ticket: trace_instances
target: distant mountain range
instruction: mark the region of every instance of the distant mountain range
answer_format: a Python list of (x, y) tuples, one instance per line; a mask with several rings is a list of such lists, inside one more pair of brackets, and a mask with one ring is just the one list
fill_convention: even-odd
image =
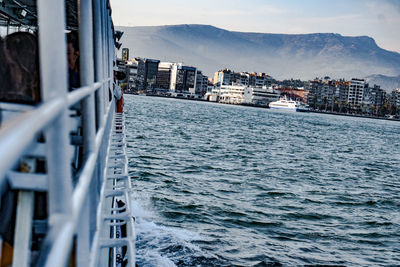
[(365, 77), (367, 82), (372, 85), (374, 84), (378, 84), (379, 85), (388, 92), (391, 92), (393, 89), (400, 88), (400, 75), (395, 77), (387, 76), (379, 74), (380, 75), (370, 75), (366, 77)]
[(307, 79), (326, 76), (350, 79), (354, 77), (360, 78), (379, 73), (388, 76), (396, 76), (400, 74), (400, 54), (380, 48), (370, 36), (349, 37), (331, 33), (293, 34), (247, 33), (230, 31), (207, 25), (169, 25), (165, 26), (123, 27), (115, 27), (124, 32), (123, 47), (130, 48), (131, 57), (137, 56), (158, 59), (164, 61), (183, 62), (188, 65), (196, 66), (208, 75), (212, 75), (216, 71), (223, 68), (229, 68), (237, 71), (264, 72), (278, 79), (294, 78)]

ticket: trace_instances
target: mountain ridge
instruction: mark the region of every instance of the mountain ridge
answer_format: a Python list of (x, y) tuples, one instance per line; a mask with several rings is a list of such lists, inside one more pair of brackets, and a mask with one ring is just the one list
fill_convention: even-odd
[(376, 84), (381, 86), (381, 88), (385, 89), (387, 93), (389, 93), (393, 90), (399, 88), (400, 88), (400, 75), (396, 76), (388, 76), (380, 74), (374, 74), (365, 77), (366, 81), (371, 84), (371, 85)]
[(292, 78), (310, 79), (327, 75), (332, 77), (343, 78), (364, 77), (378, 73), (389, 76), (397, 76), (400, 72), (400, 54), (380, 48), (373, 38), (366, 36), (343, 36), (337, 33), (323, 33), (289, 34), (247, 32), (229, 31), (211, 25), (193, 24), (126, 27), (120, 26), (116, 28), (125, 32), (122, 46), (130, 48), (134, 57), (138, 56), (180, 62), (198, 67), (208, 75), (212, 75), (215, 71), (227, 67), (236, 71), (265, 72), (278, 79)]

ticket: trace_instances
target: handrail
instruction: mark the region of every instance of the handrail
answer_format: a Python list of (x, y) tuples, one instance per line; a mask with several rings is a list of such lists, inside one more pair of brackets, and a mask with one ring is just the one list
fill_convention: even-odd
[(60, 97), (49, 102), (44, 103), (37, 108), (20, 114), (0, 127), (0, 151), (4, 151), (4, 153), (8, 153), (6, 158), (4, 156), (0, 162), (0, 177), (4, 177), (8, 169), (10, 169), (14, 163), (37, 134), (47, 125), (52, 122), (64, 107), (65, 100)]
[(72, 92), (68, 93), (66, 101), (62, 96), (39, 105), (37, 108), (24, 112), (18, 115), (12, 120), (6, 122), (0, 129), (0, 151), (5, 151), (9, 154), (0, 161), (0, 179), (3, 179), (6, 173), (20, 156), (26, 147), (30, 144), (34, 137), (58, 116), (58, 115), (64, 108), (72, 106), (95, 91), (100, 88), (102, 84), (106, 85), (110, 80), (112, 78), (108, 78), (100, 82), (98, 82), (91, 86), (82, 87)]
[[(79, 90), (72, 91), (72, 92), (68, 94), (67, 99), (68, 97), (68, 104), (69, 106), (73, 105), (89, 95), (98, 89), (102, 86), (102, 83), (98, 82), (96, 84), (95, 82), (92, 86), (88, 86), (80, 87)], [(103, 81), (103, 84), (109, 80), (110, 80), (110, 78)]]
[(105, 127), (107, 126), (107, 122), (109, 117), (109, 112), (111, 108), (111, 104), (107, 107), (107, 112), (104, 118), (104, 123), (97, 133), (95, 143), (95, 149), (89, 156), (83, 168), (83, 170), (79, 178), (79, 181), (73, 193), (72, 200), (72, 204), (74, 215), (79, 216), (81, 206), (83, 205), (85, 195), (88, 191), (93, 172), (102, 142), (105, 131)]
[[(0, 129), (0, 151), (5, 152), (0, 161), (0, 189), (4, 189), (3, 184), (7, 173), (34, 142), (36, 136), (43, 132), (45, 135), (47, 152), (46, 159), (48, 190), (48, 231), (40, 252), (39, 265), (52, 266), (66, 266), (72, 245), (76, 235), (77, 253), (76, 259), (79, 266), (85, 266), (95, 259), (82, 258), (83, 253), (89, 252), (90, 248), (94, 246), (92, 237), (94, 224), (88, 206), (98, 199), (98, 190), (102, 185), (105, 172), (105, 161), (111, 133), (110, 126), (114, 114), (115, 102), (109, 100), (109, 90), (112, 85), (112, 64), (115, 59), (115, 53), (111, 14), (106, 0), (83, 0), (79, 1), (80, 21), (81, 82), (83, 86), (68, 93), (67, 80), (65, 34), (65, 0), (37, 0), (39, 35), (39, 48), (42, 103), (4, 123)], [(76, 186), (72, 185), (70, 161), (68, 163), (69, 130), (68, 108), (79, 102), (82, 103), (81, 108), (82, 136), (84, 153), (83, 162)], [(29, 258), (29, 248), (22, 251), (24, 257)], [(30, 231), (31, 226), (24, 228)], [(19, 251), (13, 254), (18, 255)]]
[(51, 267), (56, 266), (63, 266), (70, 250), (66, 249), (71, 246), (73, 236), (84, 201), (89, 188), (97, 158), (107, 122), (110, 112), (112, 104), (110, 103), (107, 108), (107, 112), (104, 116), (104, 124), (99, 131), (96, 137), (96, 149), (90, 155), (83, 168), (82, 174), (80, 176), (78, 184), (73, 192), (72, 203), (72, 218), (68, 218), (66, 222), (63, 225), (53, 243), (54, 244), (49, 253), (50, 256), (47, 260), (45, 266)]
[[(98, 254), (98, 247), (100, 238), (100, 234), (97, 230), (93, 238), (93, 244), (94, 244), (91, 250), (91, 253), (93, 257), (91, 263), (90, 267), (95, 266), (96, 266), (96, 262), (98, 257), (97, 252)], [(101, 213), (103, 206), (102, 208), (103, 203), (101, 201), (99, 205), (97, 208), (96, 214), (96, 218), (101, 218)], [(105, 153), (107, 154), (105, 165), (106, 164), (107, 166), (109, 158), (108, 156), (110, 152), (110, 148), (108, 145), (107, 150)], [(102, 224), (102, 223), (99, 219), (96, 223), (96, 228), (100, 228)], [(102, 191), (101, 194), (104, 194), (105, 188), (105, 187), (103, 183), (101, 190)], [(107, 169), (104, 169), (104, 176), (108, 175), (107, 174)]]

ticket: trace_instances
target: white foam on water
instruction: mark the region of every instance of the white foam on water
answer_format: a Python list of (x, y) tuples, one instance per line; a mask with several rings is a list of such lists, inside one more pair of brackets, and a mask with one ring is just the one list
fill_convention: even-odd
[(179, 259), (184, 261), (189, 258), (204, 257), (213, 257), (210, 253), (202, 251), (200, 247), (192, 243), (193, 241), (205, 239), (198, 233), (183, 229), (179, 229), (174, 227), (165, 226), (154, 223), (159, 217), (156, 212), (152, 210), (150, 198), (141, 196), (134, 194), (136, 195), (132, 195), (132, 213), (136, 220), (136, 228), (137, 240), (136, 244), (137, 254), (137, 261), (141, 262), (140, 266), (159, 266), (164, 267), (176, 266), (171, 258)]
[(140, 266), (147, 267), (153, 266), (168, 267), (176, 267), (172, 260), (171, 260), (167, 257), (161, 255), (155, 251), (153, 250), (146, 250), (144, 254), (139, 257), (145, 259), (142, 265)]

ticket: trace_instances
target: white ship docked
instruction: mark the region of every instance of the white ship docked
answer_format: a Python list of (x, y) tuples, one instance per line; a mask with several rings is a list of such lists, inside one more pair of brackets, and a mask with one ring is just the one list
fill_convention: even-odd
[(269, 103), (269, 108), (274, 109), (278, 109), (299, 112), (305, 112), (309, 111), (309, 109), (304, 103), (297, 101), (296, 101), (289, 99), (285, 96), (283, 97), (282, 97), (277, 101), (276, 101)]

